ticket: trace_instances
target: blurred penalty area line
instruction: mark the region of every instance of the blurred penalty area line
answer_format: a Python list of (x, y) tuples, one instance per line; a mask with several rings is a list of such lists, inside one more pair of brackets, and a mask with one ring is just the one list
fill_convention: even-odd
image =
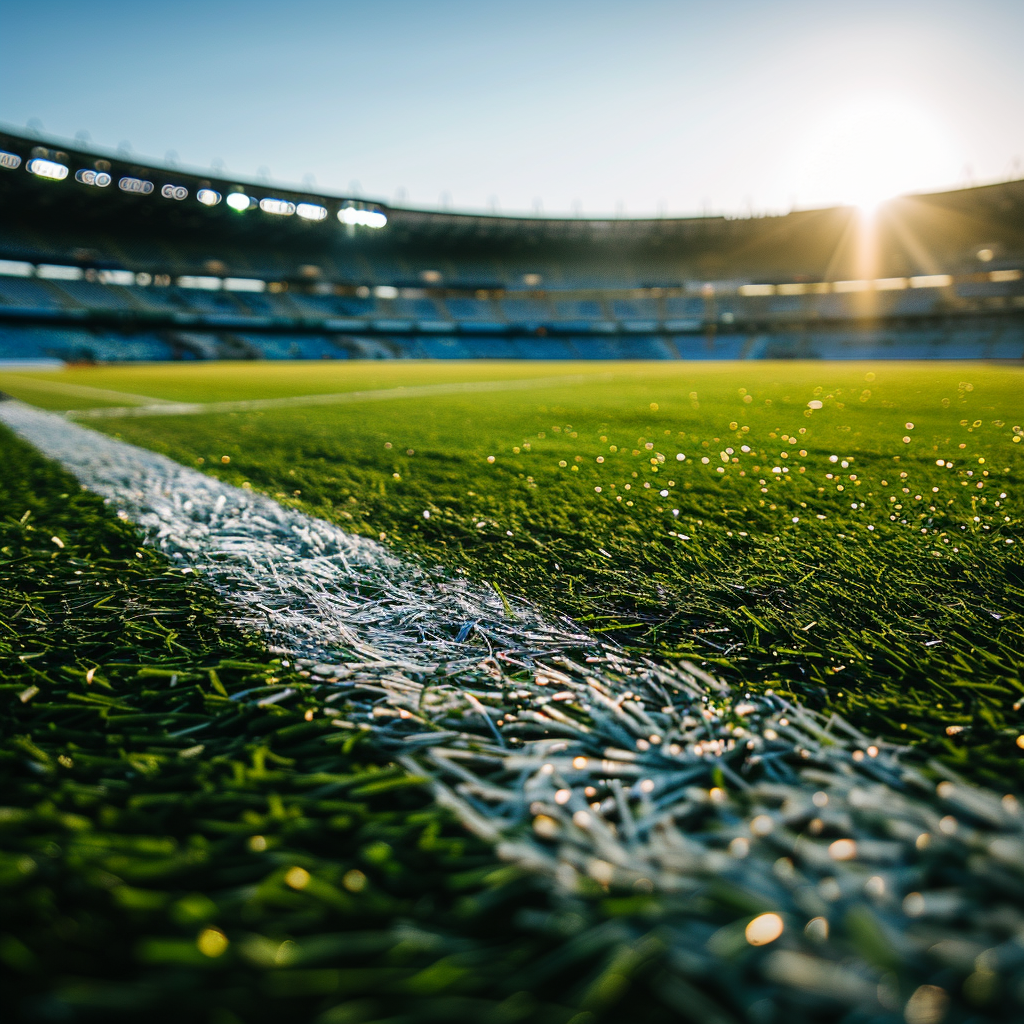
[(70, 383), (49, 378), (43, 379), (25, 376), (20, 376), (15, 380), (19, 389), (57, 394), (79, 398), (109, 401), (131, 402), (135, 406), (162, 405), (168, 401), (155, 397), (120, 391)]
[(531, 390), (549, 387), (561, 387), (593, 382), (609, 382), (616, 376), (611, 373), (600, 373), (437, 384), (261, 399), (220, 401), (204, 403), (178, 403), (151, 399), (152, 404), (73, 410), (63, 413), (67, 418), (77, 420), (163, 416), (181, 416), (233, 412), (249, 412), (313, 406), (356, 404), (414, 398), (454, 396), (465, 394)]

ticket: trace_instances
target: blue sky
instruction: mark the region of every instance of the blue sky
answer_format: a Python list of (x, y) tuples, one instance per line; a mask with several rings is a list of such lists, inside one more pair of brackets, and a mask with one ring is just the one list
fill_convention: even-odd
[(720, 0), (716, 2), (521, 0), (517, 3), (381, 0), (371, 4), (316, 0), (147, 3), (0, 1), (0, 37), (4, 38), (0, 120), (17, 127), (36, 117), (47, 133), (68, 138), (86, 130), (95, 145), (112, 149), (127, 141), (136, 154), (162, 160), (170, 149), (184, 165), (204, 168), (221, 159), (231, 174), (298, 183), (311, 177), (319, 188), (415, 205), (546, 213), (764, 212), (836, 202), (872, 202), (894, 193), (1009, 177), (1024, 159), (1024, 4), (1021, 0), (808, 2), (804, 0)]

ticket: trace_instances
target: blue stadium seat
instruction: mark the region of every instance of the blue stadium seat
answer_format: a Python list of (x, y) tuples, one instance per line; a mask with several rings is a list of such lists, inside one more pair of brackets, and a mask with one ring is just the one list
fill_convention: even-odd
[(0, 303), (21, 308), (50, 309), (64, 308), (68, 303), (62, 303), (55, 294), (40, 282), (30, 279), (14, 277), (0, 277)]

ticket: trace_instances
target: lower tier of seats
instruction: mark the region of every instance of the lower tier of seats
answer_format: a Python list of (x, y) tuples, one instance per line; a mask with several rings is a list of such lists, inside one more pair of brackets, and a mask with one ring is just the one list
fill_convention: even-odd
[(554, 336), (472, 336), (466, 335), (370, 336), (318, 333), (203, 333), (180, 331), (122, 333), (104, 329), (0, 324), (0, 364), (53, 362), (82, 363), (228, 359), (588, 359), (679, 360), (798, 359), (1024, 359), (1024, 318), (962, 318), (943, 325), (866, 327), (826, 327), (774, 332), (698, 334), (653, 334)]

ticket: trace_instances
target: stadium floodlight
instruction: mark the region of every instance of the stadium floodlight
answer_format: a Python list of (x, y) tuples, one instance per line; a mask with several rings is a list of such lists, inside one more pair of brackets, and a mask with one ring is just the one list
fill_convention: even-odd
[(399, 291), (397, 287), (386, 285), (380, 285), (373, 288), (373, 293), (377, 298), (386, 299), (396, 299), (399, 295)]
[(106, 187), (111, 183), (112, 179), (110, 174), (90, 169), (81, 169), (75, 173), (75, 179), (80, 183), (91, 186), (100, 187)]
[(354, 206), (344, 206), (337, 212), (337, 217), (340, 222), (348, 226), (362, 226), (374, 229), (383, 228), (387, 223), (387, 216), (378, 209), (361, 209)]
[(189, 193), (187, 188), (181, 185), (165, 184), (161, 189), (161, 194), (164, 198), (177, 200), (180, 201), (186, 199)]
[(220, 203), (222, 196), (213, 189), (203, 188), (196, 193), (197, 200), (204, 205), (209, 206), (214, 206)]
[(43, 158), (34, 158), (27, 163), (26, 168), (30, 173), (40, 177), (52, 180), (63, 180), (69, 172), (68, 166)]
[(41, 279), (71, 281), (80, 280), (85, 276), (82, 268), (77, 266), (40, 264), (36, 270), (36, 276)]
[(953, 282), (952, 276), (947, 274), (935, 274), (931, 275), (923, 275), (915, 276), (910, 278), (910, 287), (916, 289), (923, 288), (946, 287), (950, 286)]
[(770, 284), (744, 284), (739, 287), (738, 291), (741, 296), (769, 296), (775, 293), (775, 286)]
[(31, 263), (23, 261), (16, 261), (0, 259), (0, 275), (23, 277), (29, 277), (33, 276), (35, 268)]
[(179, 287), (210, 291), (221, 290), (222, 286), (222, 282), (220, 278), (211, 276), (202, 276), (184, 275), (178, 277), (176, 282)]
[(22, 158), (16, 154), (4, 151), (0, 151), (0, 167), (13, 170), (18, 168), (22, 162)]
[(989, 280), (995, 283), (1003, 283), (1021, 280), (1024, 275), (1020, 269), (1005, 269), (1003, 270), (997, 270), (989, 272)]
[(103, 284), (122, 286), (130, 286), (136, 283), (136, 276), (131, 270), (117, 269), (101, 269), (98, 273), (98, 280)]
[(242, 193), (232, 193), (227, 196), (225, 202), (230, 208), (238, 212), (245, 211), (253, 204), (249, 197)]
[(120, 179), (118, 183), (119, 189), (127, 193), (147, 195), (153, 192), (155, 186), (150, 181), (129, 176), (125, 176)]
[(223, 290), (230, 291), (260, 293), (266, 291), (266, 282), (260, 279), (232, 278), (225, 278), (223, 281)]
[(265, 213), (280, 216), (292, 216), (296, 211), (295, 204), (287, 201), (274, 198), (265, 198), (259, 201), (260, 210)]
[(327, 217), (328, 212), (326, 208), (317, 204), (305, 203), (301, 203), (296, 206), (295, 211), (297, 215), (301, 218), (312, 221), (320, 221)]

